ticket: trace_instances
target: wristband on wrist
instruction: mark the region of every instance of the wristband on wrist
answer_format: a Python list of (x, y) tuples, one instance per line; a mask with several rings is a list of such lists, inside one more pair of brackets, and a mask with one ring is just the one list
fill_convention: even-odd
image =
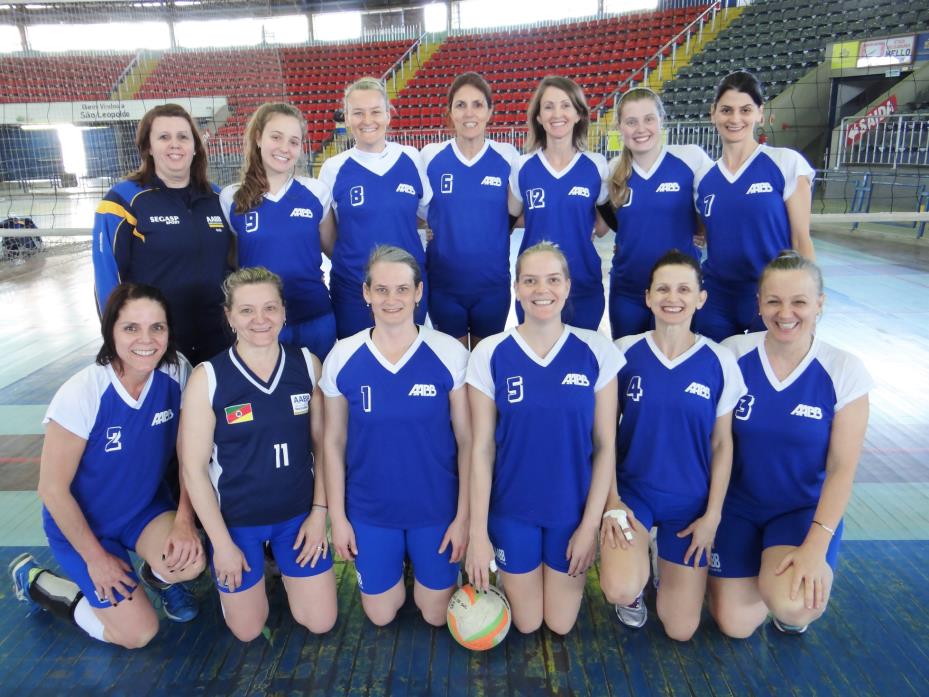
[(832, 536), (834, 536), (836, 532), (834, 528), (830, 527), (819, 521), (814, 519), (812, 522), (817, 525), (818, 525), (822, 528)]

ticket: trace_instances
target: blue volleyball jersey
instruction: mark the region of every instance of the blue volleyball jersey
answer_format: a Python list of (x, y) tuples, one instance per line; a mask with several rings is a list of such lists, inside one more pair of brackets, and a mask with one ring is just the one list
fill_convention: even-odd
[(515, 328), (482, 340), (474, 350), (468, 368), (468, 383), (495, 401), (497, 411), (496, 450), (489, 513), (547, 527), (576, 524), (583, 512), (591, 481), (595, 395), (613, 379), (624, 363), (622, 356), (607, 338), (597, 332), (566, 326), (562, 335), (545, 358), (540, 358), (528, 345)]
[(508, 183), (512, 168), (519, 156), (514, 146), (486, 140), (483, 149), (471, 160), (464, 157), (453, 139), (443, 143), (431, 144), (422, 150), (422, 155), (433, 197), (428, 207), (427, 221), (434, 235), (427, 248), (427, 262), (431, 289), (454, 293), (474, 293), (490, 287), (508, 286), (510, 282), (509, 247)]
[(693, 347), (673, 360), (668, 359), (654, 343), (652, 332), (620, 338), (616, 344), (627, 360), (618, 377), (621, 415), (617, 437), (617, 479), (620, 486), (639, 485), (665, 493), (696, 498), (708, 496), (712, 458), (711, 437), (717, 418), (731, 412), (745, 393), (745, 386), (732, 352), (699, 335)]
[(240, 185), (234, 184), (223, 188), (220, 197), (222, 208), (237, 238), (238, 263), (240, 267), (263, 266), (282, 278), (288, 320), (300, 323), (330, 312), (332, 308), (328, 290), (323, 280), (319, 227), (320, 223), (330, 210), (331, 196), (327, 187), (316, 179), (298, 177), (292, 179), (275, 194), (267, 193), (256, 208), (243, 214), (235, 213), (233, 198)]
[(419, 327), (418, 337), (399, 361), (391, 364), (375, 346), (367, 329), (338, 342), (325, 360), (320, 386), (327, 397), (343, 396), (349, 405), (345, 457), (346, 481), (346, 511), (349, 519), (383, 527), (406, 528), (449, 524), (457, 512), (458, 482), (457, 444), (451, 422), (449, 394), (463, 386), (468, 353), (456, 339), (426, 327)]
[(704, 264), (705, 276), (722, 282), (733, 288), (754, 287), (764, 267), (782, 250), (791, 248), (791, 233), (785, 202), (795, 192), (798, 177), (807, 177), (811, 183), (815, 172), (802, 155), (792, 150), (760, 145), (736, 173), (730, 173), (720, 159), (697, 179), (696, 205), (706, 228), (707, 258)]
[(873, 388), (873, 380), (859, 359), (816, 338), (803, 361), (784, 381), (778, 380), (768, 360), (764, 347), (765, 331), (728, 338), (723, 344), (735, 353), (748, 390), (735, 411), (733, 425), (735, 446), (732, 476), (726, 504), (740, 510), (774, 509), (786, 511), (818, 504), (826, 472), (826, 462), (833, 419), (838, 411)]
[(314, 463), (310, 430), (310, 409), (324, 408), (312, 402), (315, 377), (310, 353), (307, 349), (281, 345), (279, 358), (268, 382), (263, 381), (248, 368), (232, 347), (203, 364), (207, 374), (210, 403), (216, 420), (210, 474), (226, 526), (248, 526), (277, 524), (310, 511), (314, 494)]
[(375, 154), (363, 152), (353, 148), (324, 161), (319, 178), (332, 192), (332, 204), (338, 223), (338, 235), (332, 257), (332, 276), (339, 281), (360, 288), (363, 281), (365, 264), (374, 248), (382, 244), (394, 245), (412, 254), (421, 267), (425, 270), (425, 252), (417, 227), (417, 211), (429, 204), (432, 194), (418, 151), (411, 147), (388, 142), (384, 151)]
[(592, 242), (592, 237), (596, 216), (596, 206), (608, 199), (605, 181), (608, 167), (605, 158), (598, 153), (578, 152), (570, 165), (560, 172), (554, 171), (540, 149), (520, 157), (511, 175), (510, 186), (515, 196), (522, 198), (525, 231), (519, 252), (544, 240), (557, 243), (566, 257), (572, 279), (572, 294), (587, 294), (602, 290), (601, 260)]
[[(646, 171), (633, 162), (632, 172), (628, 180), (629, 196), (626, 204), (616, 210), (617, 226), (616, 247), (611, 270), (611, 287), (619, 292), (641, 298), (648, 286), (650, 270), (663, 254), (675, 248), (688, 254), (699, 261), (702, 256), (692, 241), (697, 229), (698, 218), (693, 205), (696, 174), (712, 166), (712, 162), (703, 150), (695, 145), (666, 145), (650, 170)], [(609, 163), (610, 177), (620, 161), (618, 156)]]
[[(179, 367), (164, 366), (153, 372), (137, 400), (133, 399), (120, 382), (111, 365), (87, 367), (68, 380), (56, 393), (49, 406), (43, 424), (51, 421), (87, 441), (71, 486), (71, 491), (91, 529), (99, 537), (119, 537), (125, 526), (152, 502), (163, 483), (167, 467), (175, 455), (181, 392), (189, 373), (189, 366), (183, 358)], [(65, 537), (46, 508), (42, 507), (44, 528), (49, 535)]]

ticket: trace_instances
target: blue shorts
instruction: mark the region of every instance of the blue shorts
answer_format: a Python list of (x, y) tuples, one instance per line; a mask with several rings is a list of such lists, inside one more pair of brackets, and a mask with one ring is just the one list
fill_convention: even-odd
[(438, 550), (449, 525), (412, 528), (387, 528), (360, 522), (352, 522), (358, 551), (355, 562), (360, 592), (370, 595), (380, 594), (394, 587), (402, 577), (406, 557), (411, 561), (415, 578), (423, 586), (432, 590), (443, 590), (456, 585), (460, 565), (450, 562), (452, 548), (450, 543), (443, 554), (439, 554)]
[[(804, 541), (814, 518), (816, 507), (812, 506), (784, 512), (756, 511), (750, 513), (740, 510), (736, 512), (730, 506), (724, 505), (721, 522), (717, 532), (710, 570), (712, 576), (720, 578), (749, 578), (759, 576), (762, 552), (769, 547), (781, 545), (798, 546)], [(844, 525), (844, 520), (839, 525), (827, 550), (826, 560), (830, 567), (835, 571)]]
[[(242, 584), (234, 592), (238, 593), (254, 586), (264, 577), (265, 542), (269, 543), (275, 560), (283, 576), (299, 578), (311, 577), (322, 573), (332, 568), (333, 563), (331, 550), (312, 567), (308, 563), (302, 567), (296, 561), (303, 547), (294, 550), (293, 546), (300, 528), (307, 516), (301, 514), (280, 523), (266, 525), (229, 527), (228, 531), (233, 541), (245, 557), (251, 571), (243, 571)], [(228, 593), (232, 592), (217, 579), (211, 562), (211, 570), (216, 586), (220, 592)], [(212, 559), (212, 544), (210, 551)]]
[[(158, 516), (168, 511), (174, 511), (176, 507), (162, 486), (154, 500), (129, 522), (117, 537), (98, 537), (101, 546), (109, 553), (124, 561), (132, 568), (129, 551), (134, 551), (136, 543), (147, 525)], [(74, 547), (63, 537), (55, 533), (48, 535), (49, 547), (62, 569), (65, 576), (76, 583), (93, 608), (111, 608), (111, 601), (99, 599), (87, 568), (87, 564)], [(127, 575), (138, 585), (138, 578), (133, 569)], [(117, 602), (123, 600), (123, 596), (117, 593), (116, 598)]]
[(621, 337), (639, 334), (654, 329), (654, 313), (645, 305), (644, 296), (644, 291), (636, 297), (611, 288), (609, 299), (609, 318), (613, 340)]
[(429, 303), (429, 312), (434, 328), (457, 338), (466, 336), (470, 333), (477, 337), (484, 338), (503, 331), (510, 308), (511, 295), (509, 285), (501, 288), (491, 288), (484, 292), (467, 294), (449, 292), (433, 288), (430, 292)]
[(330, 311), (316, 317), (300, 322), (288, 322), (282, 329), (279, 336), (279, 340), (284, 343), (299, 347), (307, 347), (321, 362), (325, 359), (335, 342), (336, 338), (336, 324), (334, 312)]
[[(627, 487), (620, 484), (619, 489), (620, 498), (633, 512), (636, 518), (648, 532), (653, 526), (657, 527), (657, 542), (658, 556), (663, 560), (684, 566), (684, 558), (692, 540), (692, 536), (681, 538), (677, 537), (677, 533), (686, 528), (695, 520), (705, 514), (707, 503), (707, 497), (692, 497), (669, 494), (641, 486)], [(707, 558), (704, 552), (699, 561), (699, 567), (707, 566)], [(694, 565), (691, 558), (689, 566)]]
[[(349, 283), (335, 276), (331, 276), (331, 285), (330, 290), (335, 316), (337, 336), (340, 340), (353, 335), (364, 329), (372, 327), (374, 323), (372, 314), (364, 299), (361, 284)], [(425, 321), (427, 313), (428, 285), (425, 276), (423, 280), (424, 285), (422, 299), (414, 314), (414, 321), (421, 326)]]
[(506, 573), (521, 574), (533, 571), (543, 563), (554, 570), (564, 573), (568, 573), (570, 562), (566, 556), (569, 541), (580, 522), (568, 526), (544, 527), (514, 519), (491, 514), (488, 519), (488, 531), (493, 546), (498, 567)]
[(704, 284), (707, 291), (707, 300), (703, 307), (695, 313), (694, 324), (697, 332), (717, 342), (721, 341), (733, 335), (764, 330), (764, 325), (758, 312), (757, 286), (743, 287), (738, 290), (729, 289), (714, 279), (707, 277)]
[[(605, 301), (602, 289), (594, 293), (580, 294), (572, 293), (568, 298), (562, 312), (562, 321), (566, 324), (580, 328), (589, 329), (594, 331), (598, 330), (601, 321), (603, 317), (605, 306)], [(518, 322), (523, 323), (524, 315), (521, 305), (518, 301), (515, 307)]]

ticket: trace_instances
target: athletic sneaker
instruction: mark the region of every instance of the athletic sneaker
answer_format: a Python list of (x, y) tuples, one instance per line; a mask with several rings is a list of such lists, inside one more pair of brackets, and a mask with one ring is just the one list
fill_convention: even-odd
[(645, 625), (647, 618), (647, 609), (644, 600), (644, 593), (640, 593), (633, 603), (629, 605), (615, 605), (615, 611), (618, 618), (625, 626), (632, 628), (640, 628)]
[(170, 619), (177, 622), (188, 622), (196, 618), (199, 612), (199, 605), (195, 597), (185, 584), (180, 582), (172, 584), (168, 584), (155, 577), (149, 564), (143, 561), (139, 569), (139, 577), (145, 585), (159, 595), (165, 615)]
[(788, 635), (801, 635), (805, 633), (809, 626), (808, 624), (804, 625), (792, 625), (779, 621), (776, 617), (772, 616), (772, 622), (775, 628), (782, 633)]
[(13, 590), (18, 600), (28, 603), (34, 607), (38, 608), (39, 606), (30, 595), (29, 590), (30, 585), (35, 579), (44, 569), (38, 566), (37, 562), (31, 554), (27, 553), (22, 553), (15, 558), (10, 562), (8, 567), (13, 581)]

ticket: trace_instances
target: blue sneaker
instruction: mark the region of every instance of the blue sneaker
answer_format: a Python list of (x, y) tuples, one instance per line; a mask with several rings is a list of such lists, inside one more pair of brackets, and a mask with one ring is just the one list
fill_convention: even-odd
[(165, 614), (170, 619), (177, 622), (188, 622), (196, 618), (199, 612), (199, 605), (193, 593), (182, 583), (167, 584), (155, 577), (149, 564), (143, 561), (139, 569), (139, 577), (145, 585), (157, 593), (161, 600), (161, 604)]
[(162, 606), (166, 616), (176, 622), (188, 622), (196, 618), (199, 613), (199, 605), (193, 593), (188, 589), (184, 583), (176, 583), (159, 590)]
[(29, 592), (29, 587), (38, 575), (44, 571), (37, 563), (33, 556), (28, 553), (22, 553), (12, 560), (8, 566), (13, 582), (13, 590), (18, 600), (28, 603), (34, 607), (38, 608), (39, 606), (33, 599)]

